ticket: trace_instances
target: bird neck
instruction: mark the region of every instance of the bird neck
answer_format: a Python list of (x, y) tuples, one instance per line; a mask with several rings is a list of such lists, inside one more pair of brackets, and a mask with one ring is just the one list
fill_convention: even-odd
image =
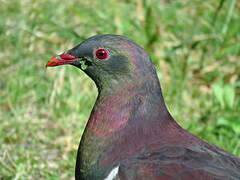
[[(97, 170), (104, 172), (100, 167), (110, 167), (110, 165), (116, 163), (122, 159), (126, 158), (127, 154), (132, 154), (138, 146), (131, 147), (126, 154), (112, 154), (108, 151), (113, 148), (117, 148), (121, 149), (122, 146), (126, 146), (126, 144), (132, 144), (132, 141), (137, 141), (134, 139), (135, 133), (141, 138), (140, 136), (148, 137), (148, 134), (152, 131), (154, 127), (160, 126), (169, 114), (167, 110), (162, 96), (159, 82), (157, 76), (149, 80), (149, 78), (143, 77), (141, 82), (137, 79), (131, 83), (124, 83), (117, 85), (118, 89), (106, 88), (101, 89), (94, 107), (82, 137), (78, 153), (77, 161), (76, 174), (81, 171), (81, 175), (91, 176), (88, 174), (94, 171), (95, 176)], [(113, 155), (112, 160), (106, 160), (106, 157)], [(138, 132), (144, 129), (146, 129), (142, 132)], [(142, 144), (147, 142), (142, 141)], [(123, 150), (122, 153), (127, 150)], [(141, 143), (138, 144), (140, 147)]]

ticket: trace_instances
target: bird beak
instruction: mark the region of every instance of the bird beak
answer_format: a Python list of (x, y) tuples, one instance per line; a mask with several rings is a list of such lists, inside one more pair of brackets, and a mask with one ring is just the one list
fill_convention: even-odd
[(65, 53), (58, 55), (51, 58), (50, 61), (47, 62), (46, 67), (51, 67), (67, 64), (74, 64), (74, 62), (81, 59), (81, 58)]

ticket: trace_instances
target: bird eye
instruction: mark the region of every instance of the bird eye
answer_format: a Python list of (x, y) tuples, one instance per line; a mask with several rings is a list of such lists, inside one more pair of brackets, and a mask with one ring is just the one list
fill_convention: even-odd
[(98, 49), (95, 53), (95, 54), (97, 58), (97, 59), (102, 60), (104, 60), (108, 58), (109, 54), (107, 50), (105, 49)]

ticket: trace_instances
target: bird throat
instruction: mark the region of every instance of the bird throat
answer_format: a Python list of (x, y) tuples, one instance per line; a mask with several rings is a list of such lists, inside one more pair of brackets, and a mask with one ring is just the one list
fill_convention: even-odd
[[(121, 152), (112, 154), (113, 157), (108, 153), (109, 149), (116, 148), (119, 146), (119, 151), (127, 142), (120, 142), (121, 139), (129, 140), (128, 136), (131, 136), (134, 132), (136, 127), (146, 126), (146, 124), (151, 125), (150, 121), (146, 122), (150, 113), (153, 118), (155, 111), (154, 107), (165, 108), (164, 101), (161, 94), (160, 84), (157, 78), (153, 80), (146, 79), (141, 82), (136, 84), (133, 83), (120, 86), (121, 88), (111, 91), (107, 89), (100, 91), (94, 107), (82, 137), (78, 152), (76, 170), (76, 174), (81, 174), (82, 177), (91, 177), (91, 174), (96, 175), (98, 170), (100, 175), (113, 165), (125, 157), (125, 155)], [(127, 154), (131, 154), (132, 152), (127, 152)], [(135, 141), (133, 139), (129, 141)], [(131, 148), (133, 152), (134, 148)]]

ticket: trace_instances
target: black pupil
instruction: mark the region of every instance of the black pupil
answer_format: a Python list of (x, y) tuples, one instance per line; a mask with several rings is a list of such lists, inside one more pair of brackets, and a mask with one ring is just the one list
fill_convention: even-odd
[(98, 54), (98, 56), (104, 56), (105, 51), (104, 53), (104, 51), (100, 51)]

